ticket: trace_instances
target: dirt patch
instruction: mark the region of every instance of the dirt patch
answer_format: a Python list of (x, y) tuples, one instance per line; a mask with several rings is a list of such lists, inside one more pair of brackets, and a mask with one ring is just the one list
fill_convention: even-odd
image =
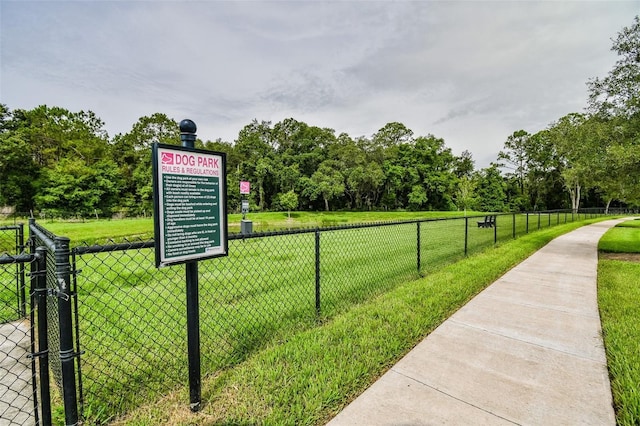
[(640, 263), (640, 253), (620, 253), (600, 252), (598, 256), (602, 259), (613, 260), (623, 261), (636, 262)]

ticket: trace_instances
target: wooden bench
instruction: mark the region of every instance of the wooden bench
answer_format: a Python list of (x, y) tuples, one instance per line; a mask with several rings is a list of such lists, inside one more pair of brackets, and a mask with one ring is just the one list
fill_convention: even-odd
[(484, 221), (478, 221), (477, 223), (479, 228), (493, 228), (495, 225), (495, 215), (490, 215), (492, 216), (485, 216)]

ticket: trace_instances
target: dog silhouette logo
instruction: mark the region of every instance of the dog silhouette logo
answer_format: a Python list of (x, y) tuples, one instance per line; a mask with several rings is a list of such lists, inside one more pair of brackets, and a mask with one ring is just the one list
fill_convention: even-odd
[(174, 154), (172, 153), (162, 153), (162, 155), (161, 160), (162, 164), (173, 165), (174, 163)]

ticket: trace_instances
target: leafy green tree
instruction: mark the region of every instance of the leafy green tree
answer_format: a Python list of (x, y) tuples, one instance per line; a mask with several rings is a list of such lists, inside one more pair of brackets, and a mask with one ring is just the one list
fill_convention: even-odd
[(347, 175), (345, 190), (350, 196), (352, 201), (355, 202), (355, 207), (359, 209), (365, 206), (370, 210), (372, 206), (376, 204), (382, 189), (382, 185), (385, 177), (381, 167), (376, 163), (372, 162), (365, 166), (358, 166), (346, 171)]
[(608, 118), (614, 117), (638, 118), (640, 112), (640, 18), (637, 14), (632, 25), (621, 30), (614, 41), (611, 50), (617, 52), (619, 58), (612, 69), (606, 77), (593, 79), (588, 82), (589, 92), (589, 107), (591, 112)]
[(17, 212), (27, 212), (34, 208), (33, 200), (36, 193), (36, 186), (40, 176), (41, 168), (33, 161), (32, 148), (19, 134), (3, 132), (0, 135), (0, 205), (14, 206)]
[(265, 182), (272, 176), (273, 172), (273, 165), (271, 161), (268, 157), (259, 159), (256, 165), (255, 172), (255, 176), (258, 189), (258, 206), (260, 210), (264, 210), (266, 208), (265, 203)]
[(454, 174), (459, 178), (468, 177), (466, 178), (471, 178), (474, 172), (475, 164), (470, 151), (464, 150), (460, 156), (455, 158), (454, 169)]
[(598, 186), (607, 200), (607, 207), (613, 198), (632, 203), (638, 203), (639, 182), (637, 172), (640, 168), (640, 16), (635, 16), (633, 24), (620, 30), (611, 48), (618, 54), (618, 60), (605, 78), (589, 80), (589, 110), (606, 130), (606, 155), (600, 159), (600, 177)]
[(297, 164), (291, 164), (293, 165), (281, 167), (276, 169), (276, 174), (277, 172), (280, 187), (282, 190), (291, 191), (295, 189), (297, 185), (301, 175)]
[(456, 205), (459, 210), (463, 210), (466, 216), (467, 209), (471, 208), (476, 201), (475, 193), (476, 187), (476, 182), (471, 178), (467, 176), (462, 176), (459, 181), (457, 190), (455, 196), (455, 201)]
[(19, 210), (26, 209), (40, 208), (36, 201), (46, 190), (47, 181), (43, 172), (57, 166), (59, 162), (67, 158), (77, 160), (86, 166), (85, 170), (88, 174), (90, 169), (105, 158), (108, 147), (108, 135), (103, 128), (104, 124), (92, 111), (72, 112), (62, 108), (42, 105), (31, 110), (17, 110), (10, 112), (4, 105), (1, 112), (2, 117), (0, 146), (4, 159), (0, 163), (0, 178), (4, 183), (0, 193), (3, 202), (14, 204)]
[(500, 172), (497, 164), (493, 163), (487, 168), (482, 169), (475, 175), (476, 183), (477, 206), (479, 210), (487, 212), (500, 212), (505, 210), (505, 206), (506, 197), (504, 189), (504, 180)]
[(579, 210), (582, 191), (594, 186), (594, 169), (598, 164), (599, 152), (602, 147), (594, 129), (594, 121), (588, 121), (588, 117), (583, 114), (573, 113), (560, 118), (549, 130), (550, 137), (553, 142), (562, 166), (561, 175), (571, 200), (571, 206), (574, 212)]
[(289, 166), (294, 164), (298, 164), (298, 169), (302, 175), (310, 177), (317, 169), (320, 163), (327, 158), (326, 148), (336, 140), (333, 129), (325, 129), (314, 126), (310, 126), (305, 123), (297, 121), (292, 118), (288, 118), (274, 125), (272, 133), (273, 143), (277, 147), (276, 151), (277, 157), (281, 159), (284, 166)]
[(40, 208), (62, 212), (68, 212), (86, 215), (91, 215), (95, 211), (102, 213), (110, 213), (111, 208), (118, 194), (118, 170), (116, 164), (109, 160), (103, 160), (89, 167), (81, 158), (63, 158), (54, 167), (43, 170), (43, 187), (36, 197), (36, 201)]
[(296, 193), (292, 190), (285, 193), (279, 195), (279, 201), (280, 205), (288, 211), (288, 217), (291, 218), (291, 210), (297, 209), (298, 203), (298, 197)]
[(345, 190), (344, 179), (341, 173), (335, 168), (335, 164), (329, 160), (327, 160), (321, 164), (316, 172), (312, 176), (310, 180), (312, 184), (313, 191), (311, 193), (311, 199), (315, 199), (319, 196), (321, 196), (324, 202), (325, 210), (329, 212), (329, 201), (342, 194)]
[(415, 185), (411, 187), (411, 191), (408, 196), (409, 207), (414, 210), (419, 210), (427, 201), (427, 195), (425, 189), (422, 185)]
[(178, 122), (162, 113), (156, 113), (149, 116), (140, 117), (128, 133), (115, 135), (110, 146), (111, 157), (118, 166), (120, 175), (123, 180), (123, 188), (120, 195), (118, 209), (123, 209), (136, 214), (146, 213), (153, 209), (153, 196), (151, 162), (151, 147), (153, 143), (160, 143), (172, 145), (181, 145), (180, 134)]
[(505, 143), (505, 149), (498, 154), (498, 159), (504, 161), (504, 167), (510, 170), (506, 177), (512, 177), (516, 182), (519, 193), (518, 195), (526, 199), (528, 195), (525, 190), (525, 185), (530, 158), (528, 150), (529, 142), (531, 135), (527, 132), (523, 130), (518, 130), (508, 137)]

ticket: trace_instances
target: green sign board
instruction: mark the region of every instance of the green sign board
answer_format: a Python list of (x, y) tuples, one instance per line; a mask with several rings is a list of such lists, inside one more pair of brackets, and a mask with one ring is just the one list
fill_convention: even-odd
[(228, 251), (226, 201), (226, 154), (203, 150), (158, 144), (153, 144), (152, 154), (154, 197), (154, 211), (156, 266), (159, 267), (206, 258), (226, 256)]

